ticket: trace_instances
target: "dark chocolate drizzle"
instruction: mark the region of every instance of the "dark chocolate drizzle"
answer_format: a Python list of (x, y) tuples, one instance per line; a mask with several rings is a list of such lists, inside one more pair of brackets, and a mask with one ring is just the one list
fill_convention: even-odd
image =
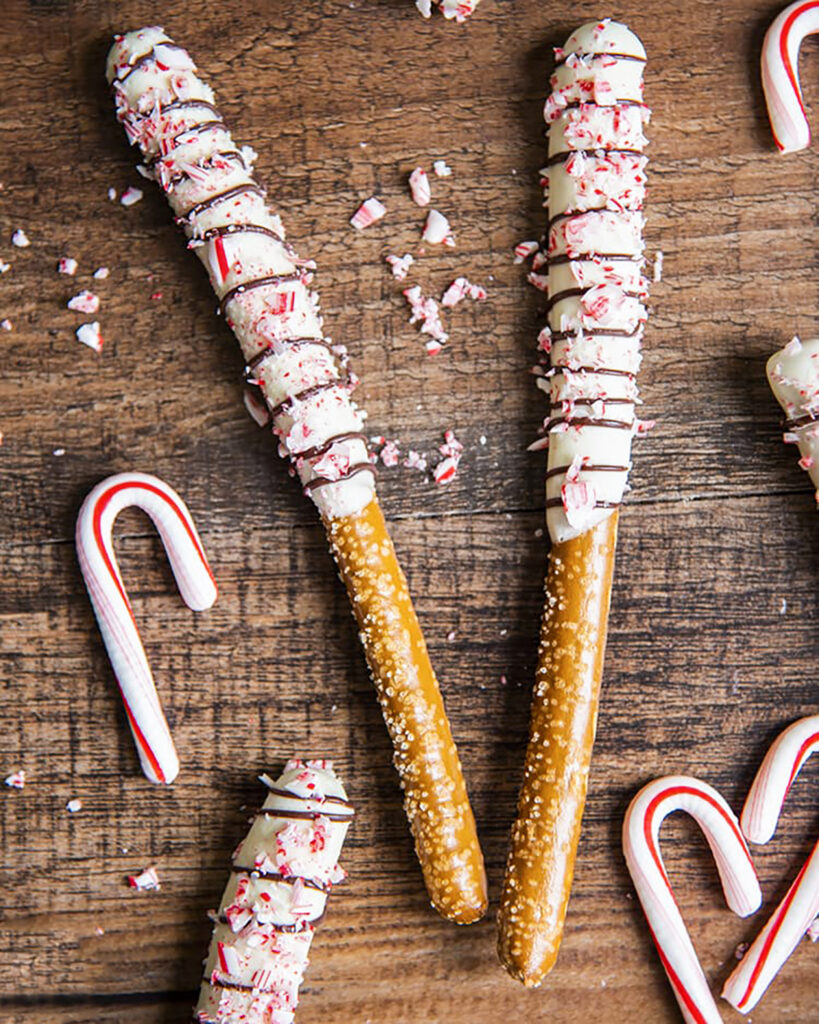
[[(124, 75), (117, 75), (115, 82), (123, 83), (134, 73), (152, 61), (158, 61), (155, 52), (155, 46), (151, 50), (140, 56), (133, 61)], [(186, 53), (185, 49), (179, 45), (166, 40), (163, 40), (155, 45), (162, 45), (169, 49), (180, 51)]]
[(269, 808), (263, 808), (256, 812), (256, 817), (281, 818), (299, 820), (315, 820), (322, 817), (334, 822), (350, 821), (353, 815), (349, 814), (337, 813), (319, 810), (311, 811), (303, 811)]
[(236, 874), (246, 874), (266, 881), (279, 882), (289, 885), (295, 885), (297, 881), (301, 881), (305, 887), (327, 894), (333, 886), (329, 883), (325, 884), (316, 880), (296, 875), (284, 876), (277, 872), (264, 872), (257, 868), (234, 864), (231, 871)]
[[(606, 508), (611, 509), (619, 507), (620, 502), (616, 502), (597, 500), (594, 505), (595, 508)], [(545, 503), (545, 508), (559, 507), (563, 507), (563, 500), (560, 496), (555, 498), (547, 499)]]
[(263, 277), (244, 282), (230, 289), (220, 300), (220, 312), (225, 315), (229, 302), (249, 291), (264, 287), (274, 287), (284, 284), (299, 281), (303, 278), (304, 274), (303, 270), (297, 270), (288, 274)]
[(552, 166), (563, 162), (569, 159), (570, 157), (579, 153), (585, 156), (592, 156), (596, 159), (604, 159), (607, 155), (617, 153), (615, 154), (632, 155), (648, 159), (642, 151), (630, 148), (612, 147), (597, 147), (594, 149), (571, 149), (558, 152), (548, 158), (547, 162), (547, 166)]
[[(546, 307), (547, 313), (558, 303), (568, 298), (583, 296), (592, 290), (595, 286), (577, 287), (563, 290), (549, 297)], [(642, 297), (639, 293), (623, 290), (623, 294), (627, 297), (636, 299), (642, 302)]]
[(548, 430), (551, 431), (556, 426), (560, 424), (566, 423), (571, 427), (602, 427), (616, 429), (622, 429), (631, 431), (634, 423), (617, 420), (604, 418), (578, 417), (573, 417), (559, 416), (561, 417), (550, 418), (548, 422)]
[[(628, 472), (630, 467), (625, 466), (602, 464), (584, 464), (579, 467), (582, 472)], [(546, 472), (546, 480), (562, 474), (571, 468), (571, 464), (565, 464), (554, 468)]]
[(290, 799), (299, 800), (306, 802), (333, 803), (353, 810), (353, 804), (348, 800), (342, 797), (326, 795), (320, 798), (311, 796), (305, 796), (286, 789), (277, 788), (272, 786), (267, 786), (269, 793)]
[(810, 413), (794, 419), (789, 419), (784, 421), (784, 429), (787, 431), (791, 431), (800, 429), (813, 423), (817, 422), (817, 416)]
[(228, 200), (246, 193), (254, 194), (262, 198), (267, 194), (259, 185), (246, 183), (224, 191), (195, 204), (186, 211), (176, 217), (176, 222), (180, 224), (189, 223), (192, 218), (212, 207)]

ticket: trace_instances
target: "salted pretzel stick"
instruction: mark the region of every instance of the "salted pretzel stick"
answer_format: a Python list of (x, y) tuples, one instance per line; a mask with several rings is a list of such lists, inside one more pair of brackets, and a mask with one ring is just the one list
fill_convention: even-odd
[[(753, 1009), (819, 915), (819, 840), (788, 890), (788, 891), (724, 985), (722, 996), (744, 1014)], [(745, 802), (741, 819), (743, 831), (752, 842), (763, 844), (768, 842), (774, 834), (784, 801), (797, 775), (808, 758), (819, 749), (819, 714), (795, 722), (781, 733), (769, 750), (758, 771)]]
[(213, 915), (214, 928), (194, 1019), (201, 1024), (292, 1024), (315, 927), (323, 917), (330, 889), (347, 876), (337, 862), (354, 812), (344, 788), (328, 760), (290, 760), (278, 780), (260, 777), (270, 790), (247, 835), (234, 852), (231, 877), (225, 889), (218, 912)]
[(784, 439), (786, 443), (797, 444), (800, 455), (799, 466), (808, 472), (816, 490), (816, 501), (819, 502), (819, 338), (801, 343), (798, 338), (793, 338), (788, 344), (769, 358), (766, 369), (770, 387), (786, 415)]
[(472, 813), (439, 689), (375, 493), (374, 472), (364, 432), (364, 416), (349, 396), (356, 378), (343, 372), (344, 351), (323, 335), (317, 295), (309, 289), (313, 264), (299, 258), (285, 239), (281, 219), (266, 206), (263, 190), (249, 172), (249, 150), (237, 148), (214, 103), (213, 91), (197, 77), (192, 59), (157, 27), (117, 37), (108, 57), (108, 71), (119, 118), (132, 142), (140, 146), (147, 170), (158, 181), (197, 255), (207, 268), (223, 314), (237, 337), (247, 364), (247, 380), (254, 389), (250, 407), (261, 420), (271, 421), (281, 449), (321, 514), (359, 625), (365, 653), (393, 742), (410, 825), (432, 903), (445, 916), (462, 924), (477, 920), (486, 908), (485, 876)]
[(799, 151), (808, 147), (811, 141), (810, 127), (804, 107), (798, 72), (798, 58), (801, 45), (806, 36), (819, 33), (819, 0), (798, 0), (781, 11), (771, 24), (764, 39), (761, 60), (761, 77), (773, 135), (778, 149), (784, 154)]
[(548, 290), (548, 323), (538, 339), (549, 368), (538, 381), (550, 393), (551, 413), (545, 425), (549, 453), (546, 480), (547, 525), (552, 542), (526, 761), (499, 912), (499, 957), (509, 972), (528, 986), (537, 986), (556, 961), (568, 902), (586, 793), (602, 672), (618, 516), (630, 465), (631, 438), (641, 426), (635, 415), (640, 347), (646, 316), (642, 230), (645, 169), (643, 126), (649, 114), (642, 100), (643, 45), (623, 24), (605, 21), (581, 26), (556, 53), (557, 66), (544, 113), (549, 126), (548, 195), (549, 226), (533, 265), (532, 282)]

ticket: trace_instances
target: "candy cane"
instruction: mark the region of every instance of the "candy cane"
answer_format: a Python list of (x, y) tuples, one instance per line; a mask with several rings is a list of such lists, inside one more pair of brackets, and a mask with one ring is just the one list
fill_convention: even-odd
[(736, 818), (724, 799), (712, 788), (696, 779), (684, 776), (669, 776), (654, 781), (643, 788), (630, 804), (623, 824), (623, 846), (626, 860), (661, 960), (685, 1019), (690, 1024), (720, 1024), (721, 1019), (673, 894), (658, 847), (659, 829), (666, 816), (677, 810), (684, 810), (696, 820), (705, 835), (715, 859), (728, 906), (742, 918), (752, 913), (761, 905), (761, 894), (755, 870)]
[[(723, 988), (722, 996), (741, 1012), (751, 1011), (819, 914), (819, 840), (810, 855), (785, 896)], [(819, 714), (797, 721), (781, 733), (768, 752), (754, 780), (742, 813), (742, 830), (751, 841), (764, 844), (773, 836), (784, 801), (794, 780), (805, 762), (819, 747)]]
[(154, 783), (171, 783), (178, 773), (179, 763), (114, 553), (112, 530), (117, 515), (126, 507), (137, 506), (151, 518), (160, 535), (183, 600), (192, 610), (199, 611), (209, 608), (217, 598), (217, 589), (191, 516), (185, 504), (175, 491), (154, 476), (138, 473), (122, 473), (108, 478), (96, 486), (85, 499), (77, 520), (76, 541), (79, 562), (98, 623), (125, 705), (125, 709), (145, 775)]
[(761, 63), (762, 82), (774, 139), (779, 150), (784, 153), (794, 152), (807, 148), (811, 140), (810, 129), (803, 103), (798, 74), (798, 54), (803, 39), (808, 35), (819, 33), (819, 0), (797, 0), (781, 12), (768, 29), (763, 45)]

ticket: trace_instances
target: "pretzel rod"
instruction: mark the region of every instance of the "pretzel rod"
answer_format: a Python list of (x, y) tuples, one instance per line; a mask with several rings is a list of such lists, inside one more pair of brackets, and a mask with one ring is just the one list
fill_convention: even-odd
[[(310, 288), (313, 264), (300, 258), (285, 240), (281, 219), (266, 206), (263, 190), (249, 172), (249, 150), (237, 148), (215, 105), (212, 90), (197, 77), (192, 59), (157, 27), (116, 37), (107, 62), (119, 118), (132, 142), (139, 145), (149, 174), (159, 182), (193, 249), (207, 269), (222, 312), (236, 336), (246, 360), (251, 412), (271, 425), (280, 447), (320, 512), (361, 629), (361, 639), (396, 750), (396, 760), (416, 848), (433, 905), (445, 916), (460, 923), (475, 921), (486, 909), (486, 886), (481, 853), (458, 758), (446, 720), (442, 699), (375, 493), (374, 471), (364, 432), (364, 416), (350, 396), (357, 379), (345, 370), (346, 352), (323, 334), (317, 296)], [(373, 595), (372, 579), (389, 579), (392, 590)]]
[(649, 114), (642, 100), (643, 45), (624, 25), (607, 21), (581, 26), (555, 55), (558, 63), (544, 111), (549, 128), (548, 197), (549, 225), (533, 264), (532, 282), (548, 290), (548, 322), (538, 338), (549, 368), (537, 382), (550, 395), (551, 413), (545, 424), (549, 452), (546, 479), (546, 519), (552, 542), (526, 761), (499, 912), (498, 954), (508, 972), (528, 986), (538, 986), (556, 961), (569, 898), (585, 800), (603, 664), (619, 508), (629, 473), (631, 438), (642, 427), (635, 414), (638, 397), (636, 379), (646, 312), (647, 284), (643, 275), (642, 207), (645, 188), (644, 126)]
[(316, 924), (323, 918), (330, 889), (347, 876), (337, 863), (354, 811), (330, 761), (290, 760), (276, 782), (261, 776), (270, 791), (248, 834), (234, 852), (231, 877), (225, 889), (218, 912), (213, 915), (214, 928), (194, 1020), (201, 1024), (292, 1024)]

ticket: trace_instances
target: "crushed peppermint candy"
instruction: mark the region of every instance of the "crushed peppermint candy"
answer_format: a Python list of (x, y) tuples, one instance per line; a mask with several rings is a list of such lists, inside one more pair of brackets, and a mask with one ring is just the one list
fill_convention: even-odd
[(125, 207), (129, 207), (137, 203), (142, 200), (143, 196), (142, 190), (136, 187), (130, 186), (121, 194), (120, 201), (121, 205)]
[(379, 456), (385, 467), (392, 467), (398, 465), (399, 459), (399, 444), (397, 440), (387, 440), (384, 444), (379, 454)]
[(385, 206), (375, 197), (371, 197), (364, 201), (350, 220), (351, 225), (359, 232), (384, 217), (387, 211)]
[(11, 269), (11, 263), (6, 263), (0, 260), (0, 274), (4, 274)]
[(433, 474), (436, 484), (440, 485), (450, 482), (455, 477), (463, 452), (463, 446), (457, 439), (452, 430), (447, 430), (444, 436), (445, 440), (443, 445), (439, 446), (439, 451), (445, 457), (433, 469)]
[(158, 891), (161, 887), (157, 871), (154, 866), (149, 866), (136, 876), (128, 876), (127, 880), (130, 887), (138, 891)]
[(463, 299), (467, 297), (477, 301), (484, 301), (487, 297), (487, 292), (483, 287), (470, 283), (466, 277), (458, 277), (452, 283), (445, 292), (441, 300), (441, 306), (450, 308), (453, 307)]
[(409, 176), (409, 184), (413, 200), (420, 207), (425, 207), (431, 202), (431, 189), (426, 169), (417, 166)]
[(88, 314), (92, 314), (98, 311), (100, 304), (100, 300), (98, 296), (88, 290), (83, 290), (68, 300), (67, 306), (70, 310)]
[(63, 457), (66, 453), (66, 449), (62, 448), (57, 448), (52, 451), (52, 455), (56, 457)]
[(393, 276), (397, 280), (404, 280), (408, 273), (410, 267), (415, 261), (413, 257), (410, 253), (406, 253), (401, 257), (391, 254), (385, 255), (385, 262), (390, 266)]
[(100, 323), (96, 322), (85, 323), (76, 329), (76, 336), (79, 341), (99, 353), (102, 349), (104, 342), (100, 329)]
[(22, 248), (29, 247), (32, 243), (23, 229), (18, 228), (12, 233), (11, 242), (15, 247)]
[(5, 778), (4, 782), (7, 787), (19, 790), (23, 790), (26, 783), (26, 773), (24, 769), (21, 769), (14, 772)]
[(66, 805), (66, 809), (69, 813), (73, 814), (78, 812), (82, 810), (83, 806), (82, 801), (78, 798), (73, 798), (68, 801)]
[(515, 264), (520, 264), (535, 254), (540, 249), (540, 244), (536, 241), (529, 240), (518, 243), (515, 247), (514, 252), (515, 256), (514, 261)]
[(436, 176), (441, 177), (448, 177), (452, 175), (452, 170), (442, 158), (433, 162), (433, 170)]
[(107, 197), (111, 202), (116, 201), (117, 197), (117, 192), (115, 188), (111, 187), (107, 191)]
[(404, 467), (417, 470), (421, 472), (426, 472), (428, 464), (426, 456), (412, 449), (408, 449), (406, 458), (401, 462)]
[(448, 335), (445, 331), (441, 322), (439, 306), (435, 299), (423, 295), (420, 286), (416, 285), (404, 290), (404, 295), (411, 308), (410, 324), (421, 322), (421, 332), (429, 335), (431, 340), (426, 343), (427, 353), (431, 355), (437, 354), (448, 340)]
[(57, 272), (64, 275), (73, 276), (75, 275), (78, 268), (78, 262), (74, 259), (70, 257), (61, 257), (58, 262), (57, 268)]
[(437, 210), (430, 210), (425, 223), (422, 236), (423, 240), (431, 244), (443, 244), (449, 247), (455, 247), (455, 241), (450, 224), (446, 217)]
[(110, 273), (109, 267), (105, 266), (101, 266), (95, 270), (92, 276), (96, 279), (99, 280), (107, 279)]
[(11, 320), (5, 317), (0, 323), (0, 329), (9, 332), (13, 331), (13, 325)]

